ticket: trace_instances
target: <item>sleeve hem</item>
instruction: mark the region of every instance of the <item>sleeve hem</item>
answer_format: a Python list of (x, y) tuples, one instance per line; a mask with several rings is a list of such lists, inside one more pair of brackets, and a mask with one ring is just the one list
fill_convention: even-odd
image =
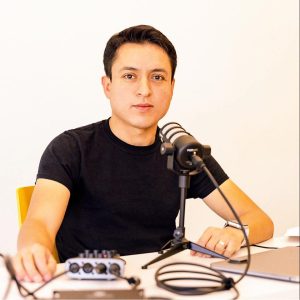
[(49, 175), (45, 174), (38, 174), (36, 178), (36, 180), (39, 179), (46, 179), (55, 181), (63, 185), (71, 192), (72, 188), (72, 184), (66, 180), (64, 180), (64, 179)]

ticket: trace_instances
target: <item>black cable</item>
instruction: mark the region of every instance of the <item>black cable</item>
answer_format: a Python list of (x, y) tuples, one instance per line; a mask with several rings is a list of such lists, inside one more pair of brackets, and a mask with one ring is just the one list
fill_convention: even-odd
[(3, 295), (2, 300), (6, 300), (10, 290), (13, 280), (11, 278), (10, 276), (10, 278), (7, 285), (6, 289)]
[(133, 289), (137, 288), (137, 287), (140, 283), (141, 282), (139, 278), (137, 277), (129, 277), (121, 276), (120, 273), (120, 269), (118, 265), (116, 264), (111, 264), (109, 270), (110, 273), (118, 278), (126, 280), (128, 283), (132, 288)]
[[(11, 262), (11, 260), (9, 256), (5, 256), (0, 253), (0, 254), (4, 259), (5, 265), (8, 272), (10, 276), (10, 280), (7, 288), (3, 298), (1, 299), (5, 300), (7, 298), (11, 284), (14, 280), (18, 288), (20, 295), (25, 298), (31, 296), (33, 299), (37, 300), (41, 299), (35, 295), (37, 291), (41, 290), (43, 288), (52, 281), (65, 274), (68, 272), (67, 270), (60, 273), (54, 276), (49, 280), (45, 282), (38, 287), (34, 290), (30, 291), (20, 283), (18, 279), (16, 278), (15, 271)], [(118, 278), (126, 280), (132, 287), (132, 289), (135, 289), (140, 283), (140, 279), (136, 277), (125, 277), (120, 275), (120, 269), (118, 265), (113, 263), (110, 267), (110, 273)], [(49, 300), (51, 299), (53, 298), (49, 298)]]
[(30, 291), (23, 285), (20, 282), (16, 277), (15, 271), (12, 264), (11, 260), (9, 256), (0, 254), (3, 257), (6, 269), (8, 272), (10, 276), (10, 280), (4, 296), (2, 299), (4, 300), (7, 298), (9, 291), (10, 286), (13, 281), (16, 283), (18, 290), (20, 295), (25, 298), (30, 296), (34, 299), (38, 300), (39, 298), (34, 294), (55, 279), (67, 273), (67, 271), (62, 272), (56, 275), (46, 282), (45, 282), (39, 286), (39, 287), (32, 291)]
[[(240, 226), (243, 233), (246, 244), (247, 250), (247, 259), (245, 269), (241, 276), (240, 277), (235, 283), (236, 284), (240, 282), (246, 275), (250, 266), (251, 259), (250, 250), (250, 245), (248, 237), (241, 221), (238, 215), (228, 199), (221, 189), (214, 177), (208, 169), (203, 161), (200, 157), (196, 155), (192, 155), (192, 160), (193, 164), (197, 167), (198, 170), (204, 170), (204, 171), (207, 175), (226, 203), (230, 209)], [(229, 262), (235, 263), (238, 261), (233, 260), (229, 260)], [(244, 261), (241, 262), (244, 263)]]
[[(7, 297), (9, 293), (12, 283), (13, 280), (12, 280), (11, 276), (10, 276), (4, 293), (2, 299), (5, 300)], [(0, 257), (3, 258), (5, 266), (6, 266), (5, 257), (4, 255), (0, 253)]]
[[(177, 263), (173, 263), (167, 264), (161, 267), (156, 271), (155, 275), (155, 279), (157, 286), (162, 288), (170, 292), (182, 295), (203, 295), (214, 292), (226, 290), (233, 288), (236, 293), (235, 297), (232, 299), (236, 299), (239, 297), (239, 293), (235, 286), (234, 279), (225, 277), (222, 273), (209, 267), (199, 264), (183, 262), (179, 262)], [(185, 281), (185, 280), (202, 281), (207, 281), (217, 283), (216, 285), (202, 286), (182, 286), (168, 283), (170, 282)], [(171, 270), (165, 271), (164, 269), (171, 266), (177, 266), (180, 265), (184, 265), (202, 268), (206, 269), (206, 271), (176, 270)], [(207, 277), (200, 277), (195, 275), (187, 277), (173, 277), (167, 276), (174, 273), (182, 273), (204, 275)], [(161, 279), (162, 275), (165, 278)]]
[[(141, 282), (139, 278), (134, 276), (128, 278), (120, 275), (120, 270), (117, 265), (113, 264), (110, 267), (109, 272), (118, 278), (126, 280), (132, 287), (132, 289), (135, 289), (140, 283)], [(150, 296), (142, 299), (149, 300), (172, 300), (171, 298), (156, 296)]]
[[(11, 284), (13, 281), (16, 282), (17, 287), (19, 292), (22, 297), (25, 297), (31, 294), (28, 289), (27, 289), (17, 280), (14, 268), (13, 267), (10, 257), (6, 255), (2, 255), (1, 253), (1, 255), (3, 258), (5, 267), (8, 272), (10, 276), (10, 277), (6, 290), (4, 297), (4, 299), (7, 298), (10, 288)], [(34, 299), (36, 299), (34, 295), (32, 295)]]
[[(250, 266), (251, 257), (250, 252), (250, 243), (244, 227), (238, 215), (226, 196), (220, 188), (219, 185), (200, 157), (194, 154), (192, 156), (192, 162), (198, 171), (203, 170), (207, 175), (226, 203), (232, 212), (235, 218), (240, 225), (245, 239), (247, 250), (247, 260), (240, 261), (228, 259), (230, 263), (246, 263), (245, 269), (239, 279), (235, 281), (230, 277), (226, 277), (219, 271), (203, 265), (183, 262), (167, 264), (159, 268), (155, 274), (156, 285), (171, 292), (182, 295), (203, 295), (219, 291), (227, 290), (232, 288), (235, 290), (236, 294), (233, 299), (237, 299), (239, 297), (239, 293), (235, 285), (240, 282), (246, 275)], [(170, 284), (171, 281), (186, 281), (184, 280), (207, 281), (217, 283), (219, 285), (199, 286), (179, 286)], [(183, 270), (167, 271), (161, 272), (167, 267), (175, 265), (185, 265), (201, 267), (210, 271), (210, 273), (197, 271)], [(210, 277), (169, 277), (162, 279), (159, 277), (170, 273), (188, 273), (208, 276)]]
[(280, 249), (278, 247), (266, 246), (259, 245), (255, 244), (250, 245), (252, 246), (266, 249)]
[(58, 278), (59, 277), (60, 277), (68, 272), (69, 271), (64, 271), (60, 273), (59, 273), (51, 278), (51, 279), (47, 281), (42, 284), (37, 288), (33, 291), (30, 293), (34, 294), (48, 284), (52, 281)]

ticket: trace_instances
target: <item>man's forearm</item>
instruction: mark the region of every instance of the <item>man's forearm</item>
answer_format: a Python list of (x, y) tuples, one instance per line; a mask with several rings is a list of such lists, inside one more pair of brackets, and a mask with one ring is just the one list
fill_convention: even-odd
[(272, 238), (274, 231), (274, 225), (271, 219), (262, 211), (255, 211), (240, 217), (242, 218), (241, 219), (242, 223), (248, 225), (249, 229), (249, 236), (248, 236), (250, 244), (253, 244), (262, 242), (271, 238)]
[(50, 250), (52, 252), (55, 242), (55, 238), (50, 236), (49, 232), (45, 226), (40, 221), (36, 220), (25, 220), (27, 221), (23, 224), (19, 233), (18, 240), (18, 250), (20, 250), (26, 247), (28, 247), (34, 244), (39, 244), (44, 246)]

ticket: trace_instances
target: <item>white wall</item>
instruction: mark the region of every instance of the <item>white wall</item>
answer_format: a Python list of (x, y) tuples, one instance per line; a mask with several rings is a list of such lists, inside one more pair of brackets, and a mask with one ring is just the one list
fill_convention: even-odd
[[(155, 26), (167, 35), (177, 48), (178, 58), (175, 93), (171, 110), (168, 115), (160, 124), (170, 121), (178, 121), (201, 142), (211, 145), (213, 153), (232, 179), (238, 183), (275, 221), (276, 235), (283, 234), (288, 227), (295, 226), (299, 224), (299, 105), (298, 101), (299, 95), (299, 39), (299, 5), (297, 0), (241, 0), (163, 1), (159, 0), (95, 1), (36, 1), (0, 1), (0, 55), (1, 143), (0, 152), (1, 172), (0, 217), (1, 227), (0, 252), (14, 252), (17, 233), (17, 216), (15, 194), (15, 187), (34, 184), (39, 158), (48, 142), (61, 131), (94, 122), (109, 116), (110, 111), (108, 103), (102, 92), (99, 80), (103, 73), (102, 56), (106, 41), (112, 34), (129, 26), (143, 23)], [(187, 235), (195, 239), (207, 225), (224, 224), (200, 201), (192, 200), (187, 203)]]

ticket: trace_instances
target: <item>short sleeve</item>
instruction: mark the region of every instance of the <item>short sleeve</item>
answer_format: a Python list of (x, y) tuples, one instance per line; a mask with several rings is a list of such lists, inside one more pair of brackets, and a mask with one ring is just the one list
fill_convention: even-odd
[(80, 172), (80, 149), (75, 137), (66, 131), (58, 136), (52, 140), (43, 153), (40, 161), (38, 170), (37, 179), (41, 178), (53, 180), (58, 182), (64, 185), (71, 191), (75, 184), (78, 180)]
[[(187, 198), (204, 198), (212, 192), (215, 188), (215, 187), (209, 178), (204, 171), (203, 171), (198, 174), (191, 176), (191, 181), (190, 188), (188, 191)], [(212, 174), (216, 180), (219, 185), (220, 185), (224, 182), (229, 178), (222, 168), (214, 158), (213, 156), (209, 156), (208, 158), (204, 160), (204, 162), (206, 166)]]

